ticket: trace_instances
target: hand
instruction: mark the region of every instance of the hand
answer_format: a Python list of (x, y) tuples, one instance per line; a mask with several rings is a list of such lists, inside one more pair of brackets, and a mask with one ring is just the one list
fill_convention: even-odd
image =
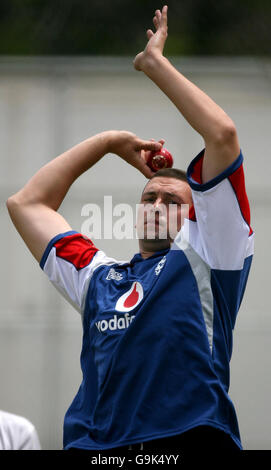
[(108, 153), (113, 153), (119, 156), (124, 160), (139, 170), (145, 177), (150, 178), (155, 173), (147, 166), (146, 162), (150, 151), (156, 151), (161, 149), (165, 141), (162, 138), (159, 142), (152, 139), (146, 141), (141, 139), (134, 134), (130, 132), (124, 131), (111, 131), (110, 136), (110, 142), (108, 148)]
[(153, 19), (153, 23), (155, 27), (156, 31), (155, 33), (150, 29), (147, 30), (147, 34), (148, 42), (146, 46), (144, 51), (139, 53), (135, 58), (133, 63), (136, 70), (140, 71), (144, 71), (145, 64), (154, 57), (158, 55), (162, 56), (164, 47), (167, 37), (167, 13), (168, 7), (164, 6), (161, 13), (161, 11), (156, 9), (155, 15)]

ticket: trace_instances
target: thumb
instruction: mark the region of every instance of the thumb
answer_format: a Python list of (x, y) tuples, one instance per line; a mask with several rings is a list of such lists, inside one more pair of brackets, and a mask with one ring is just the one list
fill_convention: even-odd
[(150, 179), (153, 175), (154, 173), (144, 160), (144, 159), (140, 157), (134, 161), (133, 166), (139, 170), (146, 178)]
[(162, 144), (161, 142), (157, 142), (150, 140), (152, 141), (145, 141), (141, 140), (138, 145), (138, 149), (136, 150), (142, 150), (157, 151), (161, 149), (162, 148)]
[(145, 177), (149, 179), (153, 176), (154, 172), (151, 169), (147, 164), (143, 154), (144, 154), (144, 150), (139, 151), (141, 152), (136, 152), (134, 160), (131, 163), (134, 167), (142, 173)]

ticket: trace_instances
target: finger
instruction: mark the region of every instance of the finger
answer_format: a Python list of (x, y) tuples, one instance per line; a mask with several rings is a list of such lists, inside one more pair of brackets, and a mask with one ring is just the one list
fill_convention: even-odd
[(162, 10), (161, 16), (161, 20), (160, 22), (162, 27), (167, 27), (167, 15), (168, 7), (169, 6), (165, 5)]
[(137, 150), (146, 150), (155, 151), (160, 150), (162, 146), (160, 142), (154, 141), (153, 140), (145, 141), (141, 140), (143, 141), (139, 141), (137, 148)]
[(141, 157), (144, 161), (146, 163), (148, 159), (148, 154), (150, 153), (149, 151), (141, 150)]
[(154, 151), (148, 150), (141, 150), (141, 156), (145, 162), (146, 164), (148, 160), (150, 156), (150, 154)]
[(154, 34), (152, 30), (148, 29), (146, 33), (147, 34), (147, 38), (150, 39), (151, 39), (151, 38)]
[(157, 17), (155, 15), (153, 18), (153, 23), (155, 27), (156, 31), (157, 30), (159, 26), (159, 22)]
[[(141, 154), (145, 161), (146, 163), (148, 159), (151, 152), (150, 150), (141, 150)], [(148, 140), (152, 141), (150, 142), (155, 142), (155, 139), (152, 138)]]
[(160, 24), (161, 18), (162, 14), (161, 16), (161, 12), (159, 9), (155, 11), (155, 15), (157, 19), (158, 23), (159, 24)]
[[(165, 142), (165, 139), (161, 139), (157, 142), (161, 143), (162, 146), (162, 148)], [(150, 141), (155, 142), (155, 139), (151, 138)]]
[(154, 172), (146, 165), (148, 164), (144, 164), (141, 169), (139, 169), (144, 176), (149, 179), (154, 175)]
[[(150, 155), (153, 150), (141, 150), (141, 155), (142, 157), (145, 161), (146, 163), (148, 160)], [(159, 151), (161, 150), (165, 142), (165, 140), (164, 139), (160, 139), (158, 142), (162, 145), (161, 146), (158, 150)], [(155, 140), (153, 139), (149, 139), (154, 142)]]
[[(157, 142), (161, 143), (162, 147), (164, 145), (165, 141), (165, 139), (161, 139)], [(155, 142), (155, 139), (152, 138), (149, 140)]]

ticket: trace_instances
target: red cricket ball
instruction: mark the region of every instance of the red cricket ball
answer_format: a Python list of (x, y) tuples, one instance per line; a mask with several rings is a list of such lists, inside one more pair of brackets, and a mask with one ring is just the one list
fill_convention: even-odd
[(157, 151), (152, 151), (149, 156), (147, 161), (147, 165), (151, 168), (151, 170), (155, 172), (161, 169), (166, 168), (171, 168), (173, 165), (173, 158), (171, 154), (167, 149), (163, 148), (161, 150)]

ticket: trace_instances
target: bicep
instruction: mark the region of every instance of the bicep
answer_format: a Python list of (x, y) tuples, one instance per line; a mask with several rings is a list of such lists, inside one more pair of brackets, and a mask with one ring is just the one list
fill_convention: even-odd
[(11, 219), (17, 230), (32, 254), (39, 263), (50, 240), (57, 235), (71, 230), (71, 228), (67, 221), (57, 212), (50, 208), (42, 204), (21, 204), (11, 197), (7, 202), (7, 206)]

